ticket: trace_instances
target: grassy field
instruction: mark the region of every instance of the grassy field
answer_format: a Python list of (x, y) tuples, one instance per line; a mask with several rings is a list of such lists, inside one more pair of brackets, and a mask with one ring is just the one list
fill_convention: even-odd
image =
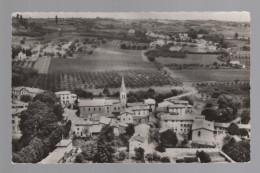
[(176, 79), (179, 79), (184, 82), (194, 82), (213, 81), (223, 82), (226, 81), (232, 82), (235, 81), (237, 79), (241, 81), (249, 81), (250, 79), (250, 70), (248, 69), (217, 69), (219, 70), (213, 69), (206, 69), (196, 70), (191, 69), (187, 70), (172, 70), (172, 72), (176, 75)]
[(183, 58), (166, 58), (162, 57), (156, 58), (156, 62), (157, 61), (164, 65), (167, 64), (213, 64), (214, 62), (223, 63), (217, 59), (218, 55), (199, 54), (187, 54), (187, 57)]
[(143, 62), (141, 54), (143, 52), (140, 50), (123, 50), (119, 48), (96, 48), (91, 56), (86, 56), (83, 54), (79, 56), (75, 59), (52, 58), (51, 61), (49, 68), (49, 73), (60, 73), (77, 72), (100, 71), (117, 70), (140, 69), (151, 68), (154, 66), (153, 63), (149, 62)]

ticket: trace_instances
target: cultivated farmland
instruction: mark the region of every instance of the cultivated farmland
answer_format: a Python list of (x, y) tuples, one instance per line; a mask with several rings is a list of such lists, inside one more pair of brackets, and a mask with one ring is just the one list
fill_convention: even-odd
[(156, 62), (157, 61), (163, 65), (170, 64), (205, 64), (205, 65), (209, 64), (213, 64), (214, 62), (223, 63), (216, 58), (220, 55), (203, 54), (186, 54), (188, 55), (184, 58), (168, 58), (162, 57), (156, 58)]
[(49, 69), (49, 73), (54, 73), (81, 72), (98, 71), (117, 70), (134, 69), (138, 69), (153, 68), (154, 64), (150, 62), (144, 62), (142, 59), (142, 51), (140, 50), (122, 50), (119, 48), (112, 49), (104, 48), (96, 48), (91, 56), (87, 56), (86, 58), (84, 54), (78, 57), (80, 58), (72, 59), (52, 58), (51, 61)]
[(143, 87), (158, 86), (171, 85), (176, 86), (180, 86), (181, 82), (177, 80), (171, 78), (162, 74), (158, 71), (154, 69), (146, 70), (136, 70), (135, 70), (99, 71), (80, 72), (68, 73), (43, 74), (39, 75), (35, 83), (35, 87), (53, 91), (66, 90), (73, 90), (74, 88), (91, 89), (98, 89), (107, 87), (110, 88), (116, 88), (120, 87), (121, 83), (121, 77), (124, 76), (125, 82), (127, 87), (134, 88)]
[(248, 69), (186, 69), (184, 70), (172, 70), (173, 73), (177, 79), (181, 79), (184, 82), (203, 82), (208, 81), (225, 82), (232, 82), (236, 80), (237, 79), (241, 81), (248, 81), (250, 78), (250, 70)]

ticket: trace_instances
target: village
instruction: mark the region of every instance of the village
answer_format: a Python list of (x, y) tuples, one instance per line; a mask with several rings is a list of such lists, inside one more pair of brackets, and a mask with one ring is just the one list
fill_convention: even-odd
[(204, 21), (189, 20), (185, 21), (144, 19), (82, 18), (63, 18), (57, 15), (50, 18), (27, 18), (18, 13), (12, 15), (12, 158), (15, 163), (176, 163), (223, 163), (250, 162), (250, 142), (251, 138), (250, 109), (250, 23), (212, 20)]
[[(77, 95), (67, 91), (60, 91), (55, 93), (64, 109), (63, 118), (62, 120), (66, 121), (70, 120), (72, 124), (69, 137), (63, 139), (55, 146), (58, 147), (39, 163), (55, 163), (74, 162), (77, 157), (82, 152), (81, 145), (74, 146), (74, 140), (78, 143), (81, 141), (96, 141), (98, 138), (103, 128), (111, 127), (114, 136), (118, 137), (127, 132), (131, 131), (129, 138), (125, 145), (114, 146), (116, 148), (113, 154), (119, 162), (128, 163), (136, 163), (137, 149), (142, 148), (143, 150), (144, 162), (151, 162), (155, 156), (161, 158), (155, 162), (163, 162), (168, 159), (168, 162), (200, 162), (200, 158), (196, 156), (196, 152), (201, 151), (208, 153), (210, 157), (211, 162), (235, 162), (221, 150), (224, 138), (226, 137), (231, 124), (233, 123), (241, 129), (246, 129), (246, 136), (234, 136), (234, 139), (241, 140), (240, 138), (250, 138), (250, 125), (241, 124), (241, 119), (237, 119), (229, 123), (218, 123), (205, 120), (205, 116), (201, 115), (197, 115), (193, 113), (193, 107), (188, 101), (172, 98), (168, 98), (159, 104), (153, 99), (149, 98), (141, 102), (127, 103), (127, 90), (122, 76), (122, 81), (119, 98), (112, 98), (108, 97), (88, 99), (80, 99)], [(17, 139), (22, 136), (19, 128), (21, 111), (26, 110), (29, 104), (18, 100), (26, 95), (33, 97), (45, 91), (35, 88), (21, 87), (13, 88), (12, 118), (13, 134), (13, 138)], [(159, 132), (162, 136), (163, 132), (168, 135), (175, 135), (175, 141), (166, 148), (159, 142)], [(78, 106), (78, 110), (72, 109), (76, 105)]]

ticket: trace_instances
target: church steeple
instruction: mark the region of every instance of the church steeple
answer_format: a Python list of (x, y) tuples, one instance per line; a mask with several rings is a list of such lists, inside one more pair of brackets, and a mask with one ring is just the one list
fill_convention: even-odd
[(120, 91), (120, 101), (122, 105), (126, 105), (127, 101), (127, 93), (124, 81), (124, 77), (122, 75), (122, 81)]

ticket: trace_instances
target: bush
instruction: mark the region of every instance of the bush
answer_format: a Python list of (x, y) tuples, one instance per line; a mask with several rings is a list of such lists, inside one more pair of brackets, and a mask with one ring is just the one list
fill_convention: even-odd
[(170, 161), (169, 157), (162, 157), (161, 160), (162, 163), (170, 163)]
[(211, 159), (209, 154), (203, 151), (199, 152), (197, 150), (196, 156), (200, 158), (202, 164), (203, 163), (207, 163), (211, 162)]
[(240, 129), (240, 135), (243, 136), (248, 136), (248, 131), (245, 129)]
[(28, 102), (32, 101), (32, 97), (29, 95), (22, 95), (20, 98), (21, 101), (24, 102)]
[(123, 151), (121, 151), (118, 156), (118, 160), (123, 161), (121, 160), (125, 160), (126, 156), (126, 153)]
[(228, 134), (233, 135), (240, 135), (240, 131), (238, 125), (234, 123), (231, 123), (229, 127), (227, 129)]
[(166, 151), (164, 146), (162, 145), (160, 145), (156, 147), (155, 150), (159, 152), (161, 152), (161, 153)]
[(75, 159), (74, 163), (83, 163), (85, 159), (84, 160), (84, 155), (80, 153), (81, 154), (77, 154)]
[(178, 142), (177, 136), (176, 136), (175, 132), (169, 129), (170, 130), (167, 130), (161, 133), (160, 136), (160, 140), (163, 146), (170, 147), (174, 147)]

